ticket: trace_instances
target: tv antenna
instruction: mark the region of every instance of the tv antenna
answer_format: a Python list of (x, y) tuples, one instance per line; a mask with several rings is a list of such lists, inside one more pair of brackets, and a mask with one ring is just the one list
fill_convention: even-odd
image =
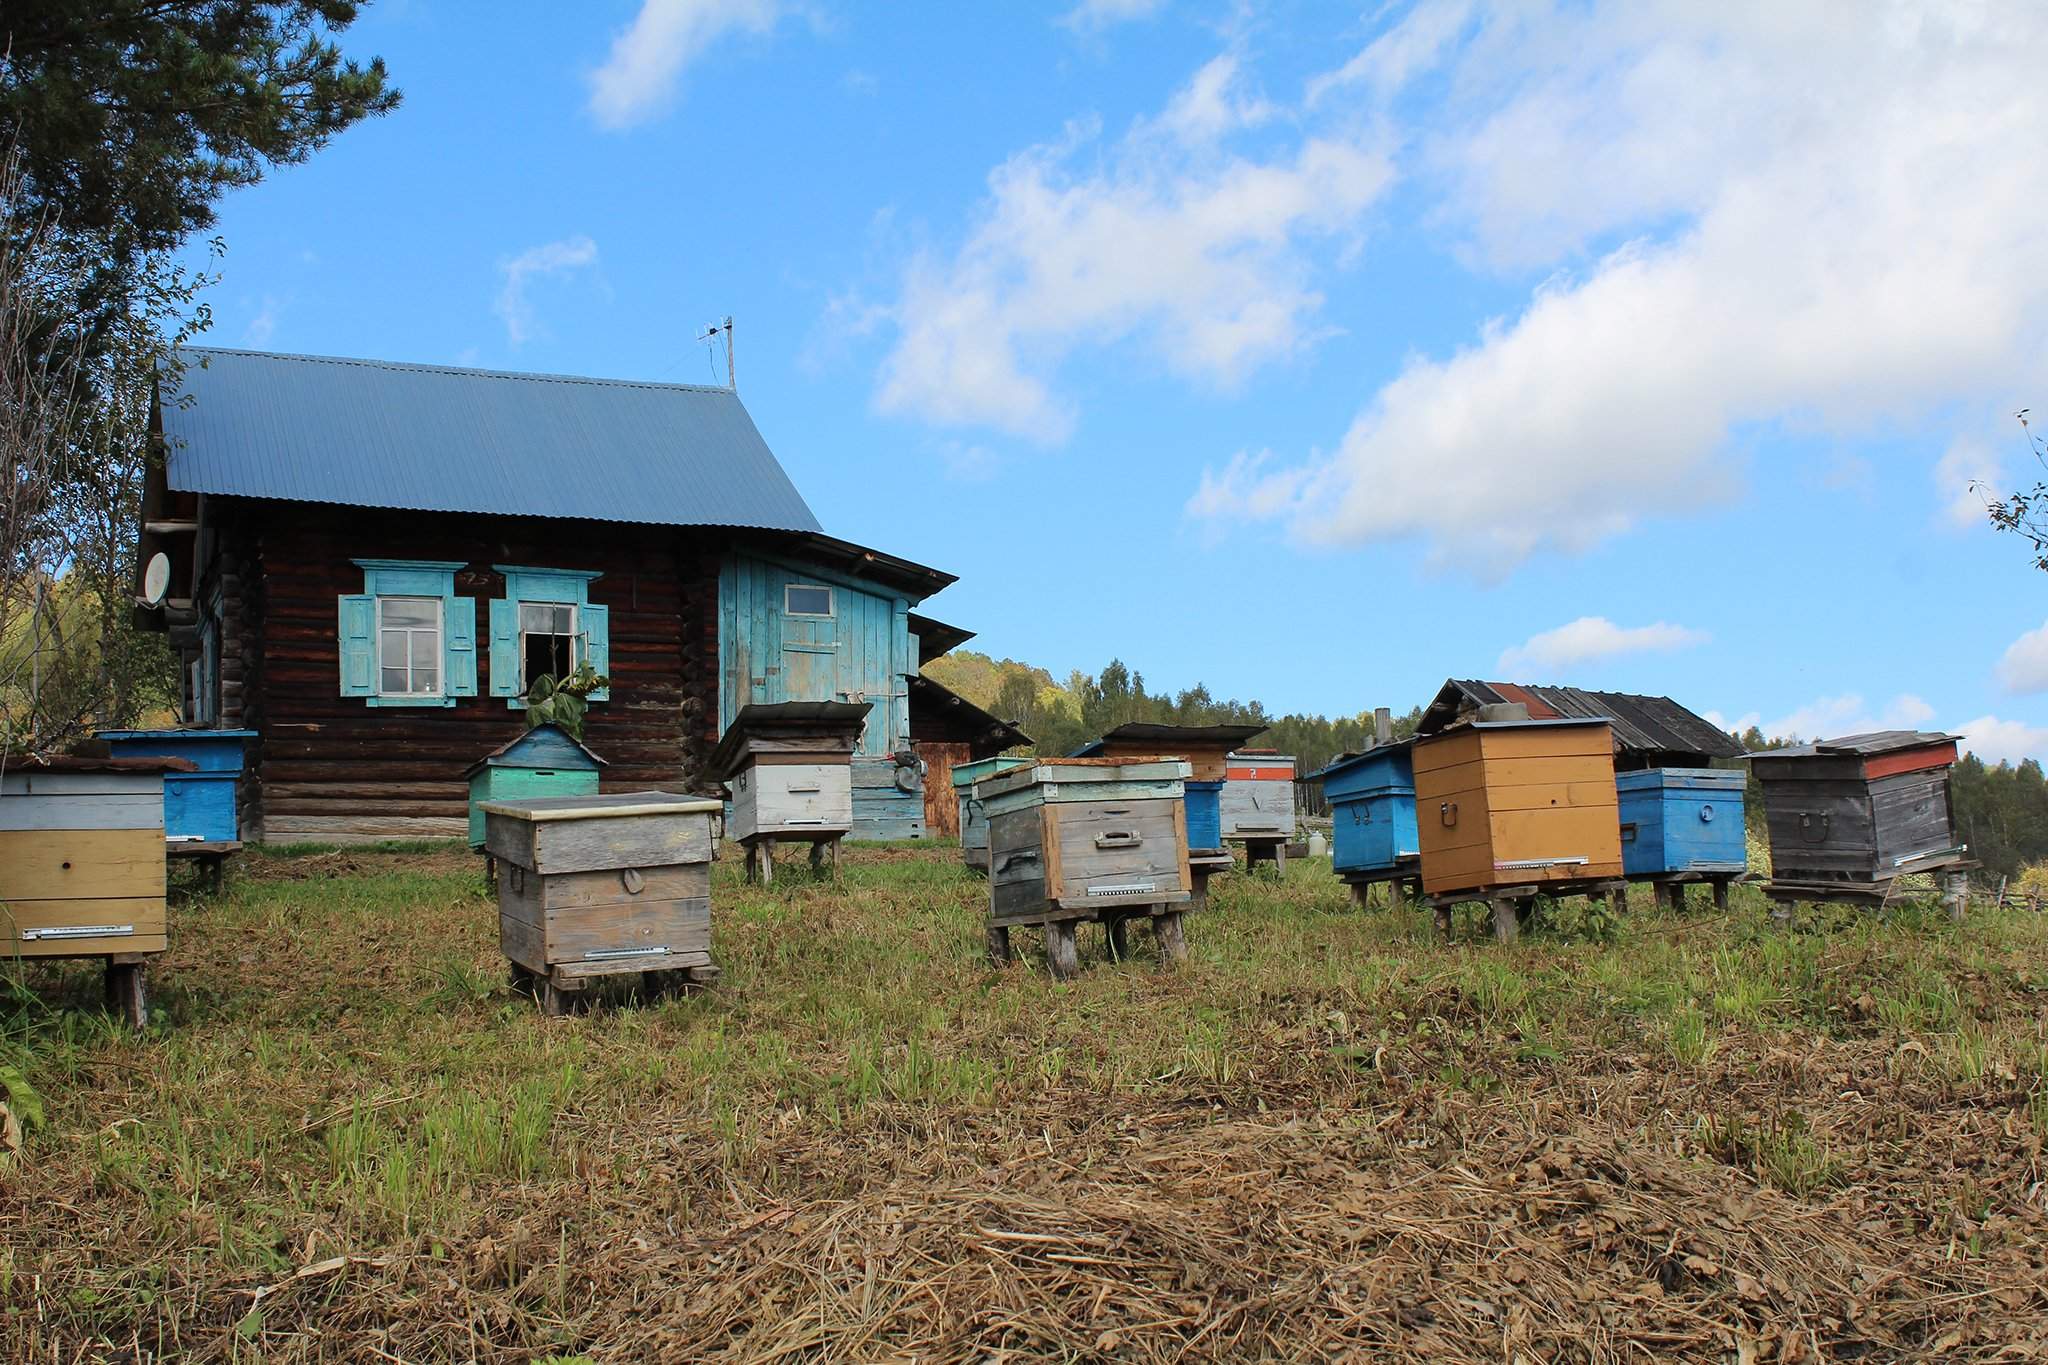
[(710, 342), (722, 332), (728, 365), (728, 388), (736, 392), (736, 374), (733, 350), (733, 319), (729, 315), (706, 326), (697, 339), (707, 345), (707, 357), (710, 356)]

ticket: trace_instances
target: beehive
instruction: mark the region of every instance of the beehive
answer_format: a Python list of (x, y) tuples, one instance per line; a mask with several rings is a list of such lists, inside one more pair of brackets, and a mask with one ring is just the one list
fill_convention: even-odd
[(1221, 834), (1224, 839), (1285, 841), (1292, 838), (1296, 828), (1294, 802), (1295, 758), (1272, 751), (1256, 750), (1231, 753), (1226, 764), (1226, 782), (1220, 801)]
[(1388, 878), (1413, 866), (1420, 854), (1411, 742), (1385, 745), (1338, 759), (1313, 776), (1321, 780), (1333, 823), (1333, 871), (1341, 878)]
[[(1221, 849), (1223, 842), (1222, 795), (1227, 785), (1231, 752), (1243, 742), (1263, 732), (1266, 727), (1255, 725), (1184, 725), (1130, 722), (1108, 731), (1103, 737), (1077, 751), (1077, 756), (1099, 756), (1111, 758), (1147, 758), (1159, 756), (1184, 759), (1190, 766), (1190, 776), (1184, 784), (1188, 845), (1191, 850)], [(1288, 811), (1292, 814), (1290, 783)]]
[(109, 1000), (138, 1028), (146, 1015), (141, 961), (167, 948), (164, 775), (197, 771), (187, 759), (126, 757), (107, 759), (8, 759), (0, 780), (0, 953), (9, 958), (107, 958)]
[(974, 794), (974, 784), (985, 777), (1030, 763), (1029, 758), (1000, 755), (952, 766), (950, 773), (956, 795), (963, 861), (970, 867), (985, 871), (988, 866), (988, 823), (982, 803)]
[(1108, 905), (1183, 904), (1190, 896), (1183, 785), (1190, 767), (1184, 760), (1043, 759), (984, 779), (976, 787), (990, 823), (991, 913), (994, 920), (1029, 922), (1095, 914)]
[(760, 839), (830, 839), (845, 835), (853, 826), (851, 759), (870, 710), (868, 703), (794, 702), (748, 705), (740, 710), (709, 761), (710, 774), (726, 783), (732, 795), (727, 834), (743, 842)]
[(469, 839), (472, 848), (481, 848), (485, 841), (485, 816), (481, 803), (547, 797), (596, 795), (604, 761), (557, 725), (545, 724), (532, 729), (492, 751), (464, 772), (470, 786)]
[(1747, 869), (1747, 850), (1744, 803), (1746, 776), (1741, 770), (1702, 768), (1657, 768), (1617, 774), (1616, 780), (1624, 874), (1633, 877), (1667, 874), (1739, 874)]
[(1967, 852), (1957, 834), (1950, 794), (1950, 773), (1957, 756), (1956, 735), (1888, 730), (1748, 755), (1764, 799), (1774, 880), (1881, 884), (1905, 873), (1929, 870), (1961, 861)]
[(1423, 886), (1428, 894), (1619, 877), (1622, 863), (1611, 732), (1606, 720), (1480, 721), (1416, 740), (1412, 755)]
[(164, 773), (164, 830), (167, 841), (230, 844), (240, 840), (237, 794), (248, 742), (259, 734), (253, 730), (160, 729), (97, 732), (97, 738), (107, 743), (114, 757), (175, 758), (190, 762), (193, 770)]
[(507, 957), (534, 980), (550, 1013), (560, 1013), (568, 995), (601, 977), (623, 973), (686, 972), (699, 979), (715, 973), (711, 954), (710, 865), (715, 857), (719, 802), (658, 792), (484, 802), (486, 849), (500, 864), (501, 947)]

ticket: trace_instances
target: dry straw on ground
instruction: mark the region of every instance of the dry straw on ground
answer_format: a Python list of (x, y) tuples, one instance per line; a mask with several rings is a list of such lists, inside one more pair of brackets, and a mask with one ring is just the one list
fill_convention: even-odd
[[(1826, 919), (1775, 928), (1760, 907), (1631, 920), (1616, 941), (1563, 928), (1504, 951), (1479, 939), (1444, 949), (1415, 926), (1355, 913), (1319, 869), (1234, 881), (1190, 934), (1195, 961), (1175, 975), (1097, 962), (1072, 988), (976, 961), (975, 884), (940, 851), (858, 851), (846, 887), (718, 888), (727, 985), (713, 997), (546, 1022), (497, 987), (487, 903), (449, 855), (345, 855), (339, 879), (305, 879), (311, 860), (266, 864), (224, 903), (188, 908), (171, 965), (173, 1030), (138, 1041), (76, 1023), (43, 1030), (31, 1069), (54, 1111), (0, 1191), (0, 1334), (19, 1359), (541, 1360), (1053, 1360), (1992, 1361), (2048, 1358), (2048, 1219), (2042, 1163), (2048, 935), (2032, 917)], [(60, 997), (78, 981), (44, 975), (34, 983)]]

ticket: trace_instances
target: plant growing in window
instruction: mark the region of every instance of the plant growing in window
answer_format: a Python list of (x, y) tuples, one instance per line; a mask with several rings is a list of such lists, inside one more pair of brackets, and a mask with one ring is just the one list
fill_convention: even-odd
[(610, 688), (610, 677), (597, 673), (586, 660), (564, 677), (544, 673), (533, 680), (527, 694), (526, 718), (529, 729), (549, 724), (557, 726), (580, 743), (584, 736), (584, 726), (590, 694)]

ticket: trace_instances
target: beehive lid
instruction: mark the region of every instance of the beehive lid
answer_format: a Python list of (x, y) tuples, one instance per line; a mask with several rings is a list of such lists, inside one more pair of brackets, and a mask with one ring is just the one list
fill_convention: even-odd
[(720, 812), (724, 804), (715, 800), (670, 793), (650, 791), (589, 796), (548, 797), (514, 801), (488, 801), (479, 803), (479, 808), (487, 813), (536, 823), (560, 821), (617, 818), (638, 816)]
[(749, 704), (738, 711), (707, 762), (708, 773), (716, 780), (728, 780), (757, 752), (771, 749), (784, 752), (817, 752), (828, 755), (852, 755), (872, 706), (865, 702), (788, 702), (769, 704)]
[(89, 755), (13, 755), (0, 758), (0, 773), (29, 773), (44, 772), (67, 773), (96, 773), (146, 775), (165, 773), (188, 773), (201, 771), (196, 763), (184, 758), (149, 756), (102, 757)]
[(1178, 758), (1151, 756), (1127, 757), (1075, 757), (1034, 759), (1022, 766), (986, 776), (975, 784), (976, 796), (984, 796), (994, 791), (1007, 792), (1038, 784), (1083, 784), (1125, 782), (1166, 782), (1185, 781), (1191, 772), (1191, 764)]
[(1906, 750), (1956, 743), (1962, 736), (1937, 732), (1922, 732), (1895, 730), (1865, 733), (1781, 748), (1753, 751), (1745, 755), (1752, 760), (1770, 760), (1815, 757), (1855, 757), (1868, 758)]
[(1412, 750), (1415, 740), (1410, 738), (1375, 746), (1363, 751), (1340, 755), (1320, 769), (1305, 775), (1303, 780), (1316, 781), (1339, 775), (1365, 765), (1386, 760), (1402, 752)]

